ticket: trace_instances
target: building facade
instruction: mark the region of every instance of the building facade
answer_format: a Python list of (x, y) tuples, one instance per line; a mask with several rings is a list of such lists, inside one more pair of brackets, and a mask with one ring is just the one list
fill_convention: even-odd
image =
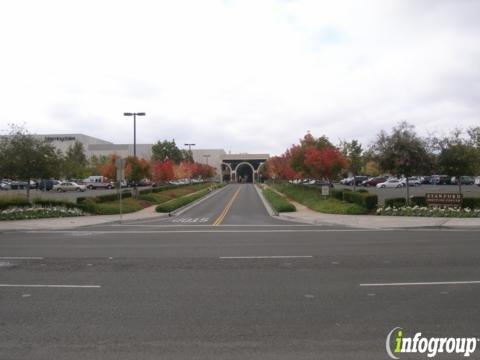
[[(259, 180), (259, 171), (266, 160), (270, 156), (267, 154), (228, 154), (222, 149), (192, 149), (192, 154), (194, 162), (208, 164), (216, 168), (218, 174), (223, 179), (233, 181), (238, 181), (255, 182)], [(65, 153), (69, 147), (77, 141), (83, 144), (87, 158), (94, 156), (99, 157), (115, 154), (121, 157), (133, 156), (134, 150), (133, 144), (117, 144), (98, 138), (82, 134), (47, 134), (45, 135), (33, 135), (39, 139), (51, 143), (55, 148)], [(152, 148), (153, 144), (136, 144), (136, 153), (138, 158), (150, 159), (152, 155)]]

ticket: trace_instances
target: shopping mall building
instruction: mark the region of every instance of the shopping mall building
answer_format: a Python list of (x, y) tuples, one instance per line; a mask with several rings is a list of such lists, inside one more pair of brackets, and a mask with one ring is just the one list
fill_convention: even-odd
[[(193, 161), (201, 163), (207, 163), (217, 169), (217, 174), (223, 174), (223, 179), (228, 180), (254, 182), (260, 179), (260, 171), (269, 156), (268, 154), (228, 154), (222, 149), (192, 149)], [(77, 141), (83, 144), (87, 158), (94, 156), (98, 157), (103, 155), (107, 156), (113, 154), (123, 157), (133, 155), (133, 144), (115, 144), (111, 142), (83, 134), (49, 134), (45, 135), (33, 135), (50, 143), (56, 148), (64, 152)], [(136, 153), (139, 158), (151, 159), (153, 144), (136, 144)]]

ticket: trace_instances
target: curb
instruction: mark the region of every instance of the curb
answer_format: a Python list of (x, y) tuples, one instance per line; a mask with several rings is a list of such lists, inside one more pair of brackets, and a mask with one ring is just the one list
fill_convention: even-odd
[(255, 188), (265, 207), (267, 211), (270, 216), (279, 216), (278, 212), (275, 211), (268, 202), (263, 195), (263, 194), (260, 188), (257, 184), (255, 184)]

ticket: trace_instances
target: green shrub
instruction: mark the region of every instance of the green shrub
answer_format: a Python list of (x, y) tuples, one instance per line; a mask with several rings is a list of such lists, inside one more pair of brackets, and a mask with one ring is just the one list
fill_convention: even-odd
[(26, 198), (19, 196), (12, 197), (8, 196), (9, 197), (0, 197), (0, 210), (2, 210), (6, 209), (10, 207), (29, 207), (30, 203), (26, 200)]
[(344, 201), (357, 204), (365, 208), (370, 211), (376, 208), (378, 202), (378, 198), (377, 195), (362, 192), (344, 191), (343, 195), (343, 199)]
[(335, 198), (339, 200), (343, 200), (343, 190), (339, 189), (330, 189), (330, 195)]
[(402, 197), (397, 197), (399, 198), (393, 198), (385, 199), (385, 207), (394, 207), (398, 208), (404, 206), (406, 206), (406, 199)]
[(367, 189), (359, 188), (361, 189), (357, 189), (356, 192), (361, 193), (368, 193), (368, 190)]
[[(77, 204), (81, 204), (87, 200), (92, 200), (97, 203), (101, 203), (115, 201), (119, 199), (119, 196), (117, 192), (109, 194), (101, 195), (93, 197), (78, 197), (77, 200)], [(132, 196), (132, 195), (131, 191), (127, 190), (123, 190), (122, 193), (122, 198), (128, 198)]]
[(475, 208), (480, 208), (480, 198), (465, 197), (464, 199), (463, 197), (463, 207), (466, 208), (474, 209)]
[(39, 198), (34, 198), (33, 200), (33, 204), (42, 206), (43, 207), (56, 207), (60, 206), (61, 207), (65, 207), (70, 209), (74, 208), (78, 208), (77, 204), (64, 200), (45, 199)]
[(263, 194), (268, 201), (277, 212), (292, 212), (296, 211), (296, 210), (295, 206), (282, 196), (278, 194), (274, 191), (270, 189), (264, 189), (262, 190)]
[(423, 207), (427, 206), (426, 196), (414, 196), (410, 198), (410, 205), (412, 206), (416, 206)]

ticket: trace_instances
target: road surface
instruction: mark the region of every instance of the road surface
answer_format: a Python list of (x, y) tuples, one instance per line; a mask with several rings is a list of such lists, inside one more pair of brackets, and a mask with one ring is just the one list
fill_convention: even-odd
[[(409, 336), (418, 331), (429, 337), (480, 337), (480, 231), (419, 230), (369, 231), (345, 227), (303, 225), (269, 217), (252, 184), (229, 186), (197, 206), (176, 217), (166, 219), (88, 227), (67, 231), (3, 232), (0, 236), (0, 359), (347, 359), (388, 359), (384, 343), (388, 332), (399, 325)], [(427, 357), (412, 357), (402, 354), (402, 359)]]

